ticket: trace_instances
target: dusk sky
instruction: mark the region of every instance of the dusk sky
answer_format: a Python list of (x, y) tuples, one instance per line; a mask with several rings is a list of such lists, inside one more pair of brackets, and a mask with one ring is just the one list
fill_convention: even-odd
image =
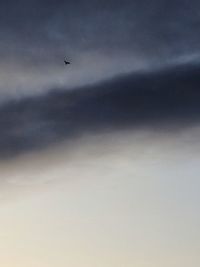
[[(0, 4), (0, 188), (0, 266), (9, 267), (52, 267), (57, 266), (90, 267), (184, 267), (200, 265), (199, 249), (200, 245), (200, 217), (199, 204), (200, 172), (199, 168), (200, 150), (200, 34), (200, 2), (193, 0), (172, 1), (156, 0), (149, 1), (141, 0), (125, 1), (103, 0), (67, 1), (23, 0), (19, 1), (3, 0)], [(71, 61), (70, 65), (63, 64), (65, 59)]]

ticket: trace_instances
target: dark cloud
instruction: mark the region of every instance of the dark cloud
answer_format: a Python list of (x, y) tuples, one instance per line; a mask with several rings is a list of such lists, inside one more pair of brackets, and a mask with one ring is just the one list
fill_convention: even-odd
[(156, 130), (177, 129), (181, 127), (187, 127), (191, 124), (198, 123), (200, 118), (200, 107), (199, 103), (200, 93), (199, 89), (200, 85), (200, 68), (196, 65), (188, 66), (184, 65), (156, 72), (143, 74), (134, 74), (121, 77), (105, 82), (69, 91), (62, 90), (58, 91), (57, 89), (46, 95), (17, 101), (12, 101), (0, 107), (0, 123), (1, 127), (0, 138), (0, 154), (2, 158), (13, 156), (34, 149), (40, 149), (64, 140), (71, 140), (71, 138), (77, 138), (83, 134), (108, 131), (114, 131), (118, 129), (129, 129), (143, 127), (151, 128)]
[[(0, 1), (0, 54), (1, 58), (0, 67), (0, 96), (12, 94), (19, 96), (20, 88), (27, 86), (27, 91), (41, 92), (45, 85), (48, 89), (53, 84), (66, 84), (65, 88), (70, 87), (70, 81), (77, 80), (77, 84), (82, 84), (106, 77), (109, 77), (108, 73), (117, 74), (126, 70), (133, 70), (132, 64), (140, 65), (140, 59), (150, 63), (148, 70), (153, 68), (154, 63), (164, 64), (172, 62), (199, 61), (199, 54), (200, 2), (195, 0), (176, 0), (172, 1), (160, 0), (137, 0), (133, 1), (123, 0), (94, 0), (64, 1), (26, 0), (12, 1)], [(26, 98), (0, 106), (0, 120), (1, 128), (0, 153), (3, 157), (17, 154), (30, 149), (36, 149), (69, 138), (75, 137), (89, 131), (111, 129), (119, 127), (135, 127), (140, 124), (159, 127), (169, 121), (169, 125), (192, 122), (198, 118), (199, 110), (198, 103), (199, 69), (190, 65), (181, 69), (175, 67), (169, 70), (138, 74), (131, 74), (111, 81), (77, 89), (67, 92), (56, 92), (33, 98)], [(65, 55), (74, 60), (67, 75), (61, 64)], [(129, 57), (133, 59), (128, 64)], [(80, 61), (85, 54), (83, 62)], [(88, 77), (83, 79), (84, 75)]]
[[(150, 70), (159, 66), (173, 65), (178, 62), (200, 62), (199, 46), (200, 40), (199, 34), (200, 22), (199, 12), (200, 8), (199, 0), (176, 0), (172, 1), (162, 0), (154, 0), (150, 1), (144, 0), (99, 0), (59, 1), (29, 0), (9, 1), (2, 0), (0, 4), (0, 86), (0, 102), (6, 98), (10, 98), (14, 96), (37, 94), (54, 85), (61, 86), (68, 88), (108, 78), (121, 73), (131, 72), (135, 70)], [(62, 64), (65, 56), (74, 63), (66, 70)]]
[(18, 57), (25, 61), (31, 60), (40, 61), (39, 59), (51, 60), (66, 53), (70, 54), (74, 56), (81, 51), (90, 51), (94, 50), (103, 53), (112, 53), (114, 57), (119, 53), (123, 53), (127, 52), (150, 58), (156, 61), (166, 60), (167, 58), (190, 53), (199, 52), (200, 2), (195, 0), (176, 0), (172, 1), (162, 0), (155, 0), (149, 1), (145, 0), (125, 1), (117, 0), (100, 0), (59, 1), (51, 0), (47, 1), (41, 0), (23, 0), (19, 1), (1, 1), (0, 6), (0, 25), (1, 47), (0, 49), (1, 57), (6, 57), (13, 56)]

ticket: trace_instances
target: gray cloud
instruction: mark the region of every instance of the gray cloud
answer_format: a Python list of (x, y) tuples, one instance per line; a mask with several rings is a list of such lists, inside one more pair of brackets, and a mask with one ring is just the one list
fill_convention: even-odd
[[(113, 1), (82, 0), (76, 1), (21, 1), (16, 2), (10, 1), (0, 1), (0, 36), (1, 40), (0, 49), (1, 60), (0, 65), (1, 72), (0, 77), (1, 82), (0, 87), (2, 95), (19, 94), (45, 90), (45, 87), (56, 85), (68, 86), (85, 84), (90, 81), (100, 80), (124, 72), (145, 68), (151, 69), (156, 65), (163, 65), (173, 63), (178, 60), (189, 61), (199, 60), (199, 36), (200, 18), (199, 13), (200, 5), (198, 1), (177, 0), (170, 2), (165, 0), (141, 1)], [(74, 67), (64, 72), (62, 63), (65, 56), (73, 61)]]
[(200, 94), (198, 89), (200, 84), (199, 69), (198, 65), (185, 65), (150, 73), (126, 75), (112, 80), (94, 85), (79, 88), (69, 91), (55, 89), (50, 93), (39, 97), (26, 98), (22, 100), (9, 102), (1, 106), (0, 111), (0, 123), (1, 127), (0, 142), (0, 153), (1, 157), (10, 157), (29, 150), (42, 148), (62, 141), (80, 137), (84, 134), (109, 131), (114, 131), (118, 129), (147, 128), (158, 130), (177, 130), (181, 127), (186, 127), (199, 122), (199, 101)]
[(200, 5), (198, 1), (181, 1), (177, 0), (170, 2), (165, 0), (141, 1), (85, 1), (79, 0), (78, 3), (73, 1), (18, 1), (18, 5), (14, 5), (12, 1), (1, 1), (1, 22), (0, 24), (1, 32), (4, 42), (8, 42), (13, 50), (18, 49), (18, 55), (25, 53), (30, 55), (36, 51), (40, 53), (38, 57), (42, 56), (47, 58), (56, 56), (64, 51), (70, 50), (73, 53), (78, 50), (99, 49), (104, 52), (109, 52), (114, 51), (118, 52), (127, 49), (131, 52), (135, 50), (142, 55), (155, 56), (168, 56), (169, 52), (177, 53), (190, 52), (198, 48), (198, 32), (200, 21), (199, 12), (198, 12)]
[[(131, 127), (142, 122), (146, 125), (159, 122), (174, 121), (188, 122), (198, 118), (198, 95), (197, 88), (199, 84), (198, 72), (193, 65), (186, 65), (181, 68), (175, 67), (177, 63), (181, 64), (189, 62), (199, 63), (199, 37), (198, 32), (200, 21), (199, 11), (200, 3), (196, 1), (176, 0), (172, 2), (162, 0), (144, 1), (81, 1), (20, 1), (16, 4), (12, 1), (0, 1), (0, 54), (1, 58), (0, 67), (0, 91), (1, 101), (0, 116), (1, 130), (0, 153), (3, 157), (17, 154), (30, 149), (40, 148), (58, 141), (80, 135), (89, 131), (111, 129), (118, 127)], [(98, 82), (112, 76), (136, 70), (136, 72), (106, 83)], [(14, 94), (19, 100), (2, 105), (2, 100), (5, 95), (12, 98)], [(66, 55), (71, 59), (73, 64), (67, 69), (62, 65), (63, 59)], [(158, 68), (171, 64), (175, 66), (169, 71), (159, 71)], [(27, 94), (36, 94), (43, 92), (43, 96), (25, 98)], [(49, 88), (55, 88), (53, 93), (45, 94)], [(97, 80), (96, 85), (84, 86), (92, 83)], [(138, 74), (143, 69), (150, 71)], [(156, 65), (158, 71), (153, 70)], [(69, 89), (75, 86), (74, 91)]]

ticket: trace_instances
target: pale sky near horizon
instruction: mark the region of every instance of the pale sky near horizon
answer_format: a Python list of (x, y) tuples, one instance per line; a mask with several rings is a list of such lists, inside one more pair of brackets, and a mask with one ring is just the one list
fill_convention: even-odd
[(89, 267), (109, 266), (118, 267), (125, 266), (154, 267), (198, 265), (200, 263), (199, 250), (200, 241), (199, 230), (200, 217), (199, 208), (199, 185), (200, 187), (198, 160), (200, 146), (199, 142), (192, 147), (189, 142), (194, 142), (199, 134), (198, 127), (189, 132), (185, 131), (181, 132), (181, 139), (176, 135), (159, 135), (154, 132), (139, 131), (134, 133), (126, 132), (84, 138), (77, 143), (73, 149), (62, 146), (39, 153), (28, 154), (10, 162), (0, 164), (4, 177), (4, 185), (1, 191), (0, 220), (1, 224), (0, 237), (0, 265), (7, 267), (33, 267), (37, 266), (48, 267), (58, 266)]

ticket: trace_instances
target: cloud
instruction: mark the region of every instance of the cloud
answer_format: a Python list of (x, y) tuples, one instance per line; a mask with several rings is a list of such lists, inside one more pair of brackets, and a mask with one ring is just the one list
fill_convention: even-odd
[[(135, 47), (143, 53), (155, 52), (154, 56), (169, 50), (174, 50), (178, 53), (177, 48), (184, 47), (190, 49), (198, 48), (198, 43), (199, 39), (197, 32), (200, 21), (198, 13), (200, 5), (198, 1), (194, 0), (189, 2), (185, 0), (182, 1), (176, 0), (170, 3), (165, 0), (154, 0), (149, 3), (137, 0), (135, 1), (103, 1), (79, 0), (78, 4), (73, 1), (19, 1), (19, 5), (13, 5), (13, 1), (1, 1), (1, 34), (5, 41), (19, 40), (13, 46), (22, 54), (26, 52), (33, 55), (35, 51), (40, 52), (40, 56), (54, 57), (64, 49), (76, 50), (101, 49), (103, 52), (116, 50), (118, 51), (128, 49), (132, 52)], [(47, 52), (54, 52), (53, 54), (45, 53), (47, 47)], [(28, 48), (24, 52), (24, 47)], [(57, 45), (57, 51), (54, 50)]]
[[(183, 58), (187, 58), (192, 61), (199, 58), (199, 36), (200, 18), (198, 12), (200, 5), (198, 1), (176, 0), (172, 2), (164, 0), (155, 0), (148, 2), (143, 0), (129, 1), (110, 0), (106, 1), (91, 0), (67, 1), (35, 1), (31, 0), (27, 1), (22, 0), (17, 3), (11, 1), (1, 1), (0, 6), (0, 36), (1, 40), (0, 49), (1, 60), (0, 65), (1, 95), (6, 95), (32, 94), (44, 91), (53, 85), (70, 87), (74, 85), (86, 84), (91, 81), (101, 80), (120, 73), (141, 69), (151, 69), (158, 65), (173, 63)], [(65, 55), (74, 62), (67, 71), (62, 65)]]
[(199, 86), (200, 82), (198, 65), (184, 65), (144, 74), (131, 74), (123, 76), (103, 82), (67, 91), (56, 88), (49, 93), (42, 96), (25, 98), (17, 101), (11, 101), (5, 104), (0, 107), (0, 123), (1, 127), (0, 146), (0, 154), (2, 158), (16, 155), (20, 153), (34, 149), (40, 149), (50, 145), (58, 143), (64, 140), (70, 140), (89, 133), (115, 131), (119, 129), (148, 128), (159, 130), (173, 129), (177, 130), (181, 127), (186, 127), (199, 122)]

